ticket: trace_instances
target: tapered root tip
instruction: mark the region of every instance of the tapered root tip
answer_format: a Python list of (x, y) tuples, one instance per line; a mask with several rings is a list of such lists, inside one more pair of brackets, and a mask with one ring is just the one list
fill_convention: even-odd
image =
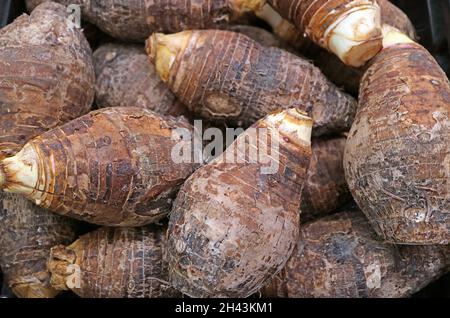
[(273, 127), (283, 136), (288, 138), (288, 140), (304, 144), (310, 145), (311, 141), (311, 136), (313, 124), (313, 120), (305, 113), (295, 108), (285, 110), (271, 114), (264, 118), (262, 121), (265, 122), (268, 126)]
[(382, 48), (381, 16), (379, 7), (376, 5), (371, 6), (366, 6), (357, 10), (347, 13), (330, 26), (325, 33), (328, 49), (335, 54), (346, 64), (356, 67), (360, 67), (377, 54)]
[(75, 264), (76, 258), (75, 252), (68, 247), (59, 245), (52, 248), (50, 252), (50, 256), (48, 264), (48, 269), (51, 274), (51, 278), (50, 282), (53, 288), (57, 290), (66, 290), (80, 288), (79, 284), (80, 280), (80, 272), (79, 267)]
[(385, 48), (396, 45), (402, 44), (415, 43), (413, 40), (403, 33), (397, 29), (391, 26), (387, 25), (383, 25), (382, 29), (383, 37), (383, 48)]
[(40, 284), (34, 283), (22, 283), (14, 286), (11, 289), (16, 296), (20, 298), (52, 298), (56, 297), (60, 292), (51, 287)]
[(192, 33), (192, 31), (185, 31), (179, 33), (167, 35), (160, 33), (153, 33), (146, 42), (146, 51), (151, 62), (155, 64), (156, 71), (164, 82), (167, 82), (169, 78), (171, 70), (176, 60), (179, 53), (183, 52), (186, 47)]

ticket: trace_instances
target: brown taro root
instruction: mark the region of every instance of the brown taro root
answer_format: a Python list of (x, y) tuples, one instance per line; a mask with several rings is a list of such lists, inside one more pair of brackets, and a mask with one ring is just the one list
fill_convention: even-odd
[(313, 140), (312, 145), (312, 155), (306, 181), (303, 188), (302, 199), (300, 207), (302, 224), (306, 222), (331, 213), (348, 201), (351, 197), (345, 179), (343, 164), (343, 157), (346, 140), (345, 136), (323, 139)]
[(314, 121), (314, 136), (349, 130), (356, 110), (356, 102), (352, 97), (342, 92), (326, 79), (320, 71), (308, 62), (281, 49), (264, 47), (246, 36), (235, 32), (215, 30), (204, 31), (187, 31), (171, 35), (155, 34), (148, 40), (147, 49), (151, 60), (155, 63), (157, 72), (175, 94), (190, 110), (206, 119), (225, 120), (231, 123), (247, 127), (269, 113), (279, 110), (294, 107), (307, 111)]
[[(168, 0), (152, 1), (140, 0), (128, 1), (106, 0), (99, 1), (83, 0), (55, 0), (65, 5), (74, 4), (80, 5), (82, 18), (94, 24), (106, 33), (118, 39), (126, 41), (143, 41), (154, 32), (177, 32), (190, 29), (212, 29), (225, 27), (232, 22), (237, 23), (246, 21), (246, 13), (235, 9), (235, 4), (243, 0), (214, 0), (210, 1), (202, 0)], [(34, 0), (29, 1), (29, 9), (34, 5)], [(36, 0), (41, 2), (46, 0)]]
[(384, 240), (395, 243), (414, 244), (450, 244), (450, 238), (450, 112), (450, 84), (445, 74), (433, 58), (425, 49), (394, 29), (385, 27), (384, 49), (371, 63), (362, 80), (357, 117), (350, 132), (344, 156), (344, 167), (349, 187), (357, 203), (369, 219), (377, 232)]
[(13, 194), (0, 193), (0, 265), (5, 274), (5, 279), (8, 286), (16, 296), (30, 298), (44, 298), (54, 297), (58, 292), (50, 286), (50, 274), (47, 270), (47, 262), (49, 255), (49, 249), (56, 244), (66, 244), (72, 242), (76, 236), (77, 223), (62, 216), (55, 215), (42, 209), (20, 196)]
[[(340, 87), (344, 87), (346, 91), (357, 96), (359, 88), (359, 84), (366, 67), (359, 67), (357, 68), (346, 65), (340, 61), (338, 57), (317, 45), (308, 38), (304, 36), (304, 32), (301, 31), (288, 21), (282, 18), (269, 4), (265, 4), (257, 13), (258, 16), (270, 24), (275, 34), (276, 34), (287, 43), (298, 50), (301, 54), (314, 61), (314, 62), (331, 81)], [(381, 12), (381, 22), (393, 26), (414, 39), (416, 33), (412, 24), (407, 15), (394, 5), (387, 0), (378, 0)]]
[(310, 140), (312, 120), (294, 108), (269, 115), (256, 123), (227, 148), (224, 153), (199, 169), (184, 183), (177, 197), (170, 215), (168, 234), (168, 248), (169, 276), (172, 285), (183, 293), (193, 297), (247, 297), (261, 288), (265, 282), (282, 269), (293, 249), (298, 236), (300, 195), (311, 155)]
[(115, 44), (111, 43), (100, 46), (94, 53), (94, 64), (97, 82), (96, 87), (96, 100), (97, 106), (101, 108), (113, 106), (133, 106), (140, 107), (151, 110), (164, 115), (171, 115), (176, 116), (187, 113), (187, 108), (180, 102), (176, 98), (167, 86), (156, 73), (154, 65), (149, 62), (143, 46), (135, 45)]
[(23, 15), (0, 31), (0, 90), (0, 157), (11, 155), (18, 151), (27, 140), (45, 131), (79, 116), (89, 111), (94, 97), (94, 89), (95, 77), (91, 59), (91, 51), (88, 44), (81, 31), (66, 19), (64, 6), (53, 3), (47, 3), (37, 7), (30, 16)]
[(261, 292), (263, 297), (278, 297), (301, 298), (319, 297), (334, 298), (388, 298), (407, 297), (420, 290), (449, 270), (450, 261), (449, 256), (450, 246), (397, 246), (381, 242), (362, 213), (358, 211), (342, 212), (302, 225), (297, 246), (294, 251), (285, 268), (264, 287)]
[(165, 247), (165, 227), (152, 225), (138, 228), (100, 228), (82, 236), (69, 246), (58, 245), (52, 248), (49, 264), (49, 269), (52, 274), (51, 283), (57, 290), (71, 290), (81, 297), (86, 298), (144, 298), (175, 297), (180, 295), (168, 282), (168, 269), (167, 264), (163, 259)]
[(172, 199), (181, 183), (194, 171), (196, 163), (173, 163), (171, 150), (176, 146), (190, 145), (191, 140), (181, 140), (186, 131), (191, 131), (192, 127), (183, 118), (163, 117), (145, 109), (133, 107), (115, 107), (102, 109), (83, 116), (37, 137), (29, 142), (15, 156), (1, 160), (0, 185), (7, 192), (20, 193), (45, 208), (60, 214), (102, 225), (117, 226), (137, 226), (149, 223), (163, 218), (171, 208)]
[(334, 53), (346, 64), (357, 67), (363, 65), (377, 53), (382, 47), (380, 9), (375, 0), (267, 0), (268, 3), (285, 18), (293, 23), (299, 30), (303, 34), (308, 37), (316, 44)]
[[(65, 8), (56, 4), (45, 4), (36, 9), (29, 17), (24, 15), (0, 31), (0, 92), (0, 157), (12, 155), (22, 148), (23, 144), (36, 135), (81, 115), (90, 109), (94, 94), (93, 86), (95, 82), (90, 48), (80, 30), (73, 27), (65, 18)], [(53, 245), (72, 241), (75, 237), (75, 223), (63, 217), (54, 215), (33, 205), (24, 198), (13, 194), (5, 194), (1, 196), (0, 227), (0, 263), (6, 275), (5, 282), (18, 297), (54, 297), (57, 293), (49, 284), (49, 274), (45, 268), (49, 249)]]

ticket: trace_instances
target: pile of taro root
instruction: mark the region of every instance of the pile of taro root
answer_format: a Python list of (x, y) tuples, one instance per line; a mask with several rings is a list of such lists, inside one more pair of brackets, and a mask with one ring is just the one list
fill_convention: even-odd
[(28, 11), (0, 30), (0, 259), (4, 296), (48, 299), (62, 293), (97, 298), (218, 297), (411, 297), (445, 275), (450, 269), (450, 82), (431, 54), (419, 44), (413, 24), (402, 11), (387, 0), (172, 0), (150, 1), (27, 0)]

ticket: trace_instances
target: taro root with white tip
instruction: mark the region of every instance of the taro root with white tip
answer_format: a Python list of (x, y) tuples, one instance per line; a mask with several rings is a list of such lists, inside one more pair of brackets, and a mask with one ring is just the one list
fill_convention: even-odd
[[(81, 31), (67, 17), (66, 7), (53, 3), (47, 3), (36, 8), (30, 16), (22, 15), (0, 31), (0, 159), (13, 155), (30, 139), (48, 130), (84, 114), (90, 110), (93, 99), (95, 79), (91, 58), (91, 50)], [(5, 275), (5, 283), (17, 297), (35, 298), (54, 297), (58, 292), (51, 287), (49, 282), (50, 278), (46, 265), (50, 245), (71, 242), (76, 237), (77, 223), (64, 217), (55, 215), (34, 205), (21, 196), (13, 194), (0, 194), (0, 263)]]
[(85, 298), (153, 298), (182, 296), (168, 282), (168, 267), (163, 258), (165, 251), (165, 227), (151, 225), (146, 227), (132, 228), (108, 228), (104, 227), (83, 235), (73, 243), (67, 246), (59, 245), (52, 248), (48, 265), (49, 269), (52, 274), (51, 283), (56, 290), (71, 290), (79, 296)]
[[(277, 12), (273, 8), (270, 4), (266, 3), (258, 8), (260, 9), (254, 11), (257, 16), (268, 23), (275, 34), (304, 56), (314, 61), (314, 64), (334, 83), (340, 87), (344, 87), (346, 91), (356, 95), (358, 94), (360, 80), (365, 70), (364, 66), (356, 68), (345, 64), (335, 55), (313, 42), (310, 38), (306, 36), (304, 31), (285, 19)], [(393, 26), (415, 39), (415, 30), (413, 25), (404, 12), (387, 0), (379, 0), (376, 2), (380, 5), (381, 19), (382, 23)]]
[(348, 212), (342, 212), (313, 221), (303, 225), (301, 229), (298, 244), (285, 268), (266, 285), (261, 291), (262, 297), (317, 298), (390, 298), (409, 297), (450, 270), (450, 246), (397, 246), (380, 241), (361, 211), (357, 210)]
[(357, 116), (348, 137), (344, 158), (344, 164), (347, 182), (356, 201), (382, 239), (393, 243), (406, 244), (450, 244), (450, 238), (450, 109), (450, 82), (430, 53), (394, 28), (386, 26), (384, 30), (383, 50), (371, 62), (362, 79)]
[(163, 218), (170, 210), (172, 201), (179, 187), (198, 165), (193, 162), (175, 163), (172, 159), (172, 150), (175, 145), (191, 145), (191, 140), (182, 139), (186, 132), (192, 132), (193, 128), (184, 118), (165, 117), (145, 109), (133, 107), (112, 107), (92, 112), (57, 128), (49, 131), (31, 140), (15, 156), (0, 160), (0, 187), (6, 192), (22, 194), (40, 206), (60, 214), (97, 224), (112, 226), (137, 226), (147, 224)]
[(147, 50), (157, 72), (172, 91), (191, 111), (207, 119), (218, 121), (222, 120), (247, 127), (266, 115), (272, 112), (293, 107), (306, 111), (314, 121), (313, 135), (330, 134), (350, 129), (356, 109), (356, 101), (333, 84), (313, 65), (307, 61), (281, 49), (264, 47), (247, 36), (235, 32), (216, 30), (197, 30), (167, 35), (156, 33), (147, 41)]
[(167, 250), (170, 282), (175, 288), (191, 297), (247, 297), (261, 288), (265, 282), (282, 269), (294, 247), (298, 237), (299, 225), (299, 209), (302, 187), (305, 180), (311, 154), (310, 140), (312, 124), (311, 119), (294, 108), (266, 116), (237, 138), (220, 156), (197, 170), (183, 185), (177, 197), (170, 215)]
[(378, 52), (382, 48), (381, 25), (381, 18), (380, 9), (375, 0), (338, 0), (334, 1), (324, 0), (268, 0), (267, 2), (285, 18), (290, 21), (302, 32), (320, 46), (334, 53), (346, 64), (357, 67), (362, 66)]

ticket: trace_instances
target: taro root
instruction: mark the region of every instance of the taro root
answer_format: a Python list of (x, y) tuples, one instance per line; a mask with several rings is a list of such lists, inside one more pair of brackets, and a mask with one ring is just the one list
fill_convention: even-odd
[(14, 156), (0, 161), (0, 187), (10, 193), (21, 193), (40, 206), (60, 214), (100, 225), (117, 226), (137, 226), (147, 224), (163, 218), (170, 210), (173, 199), (180, 185), (193, 171), (197, 165), (193, 162), (186, 162), (175, 163), (172, 159), (172, 149), (177, 145), (190, 147), (191, 141), (182, 139), (185, 134), (194, 128), (182, 118), (165, 117), (144, 109), (135, 107), (113, 107), (92, 112), (55, 129), (49, 131), (31, 140)]
[(61, 124), (82, 115), (90, 110), (94, 95), (95, 76), (91, 58), (91, 51), (87, 42), (80, 29), (76, 28), (66, 17), (66, 10), (62, 5), (51, 3), (45, 3), (34, 10), (30, 16), (24, 15), (18, 18), (11, 24), (0, 30), (0, 72), (2, 76), (0, 88), (0, 157), (9, 156), (18, 151), (27, 140)]
[(247, 297), (261, 288), (265, 282), (283, 268), (293, 249), (298, 236), (299, 220), (299, 209), (302, 185), (305, 180), (311, 154), (310, 141), (312, 120), (294, 108), (269, 115), (256, 123), (249, 129), (238, 137), (221, 155), (197, 170), (183, 185), (177, 197), (170, 215), (168, 234), (168, 249), (169, 275), (171, 283), (175, 288), (191, 297)]
[(244, 35), (230, 31), (212, 30), (199, 30), (167, 35), (156, 33), (148, 40), (147, 49), (151, 60), (155, 63), (157, 72), (180, 100), (193, 112), (207, 119), (218, 120), (225, 120), (231, 123), (247, 127), (269, 113), (282, 109), (293, 107), (306, 111), (314, 120), (314, 135), (329, 134), (350, 129), (356, 109), (356, 103), (354, 99), (337, 88), (315, 67), (305, 60), (278, 48), (267, 48)]
[[(314, 61), (314, 64), (334, 83), (340, 87), (344, 87), (346, 91), (354, 95), (358, 95), (359, 84), (366, 67), (352, 67), (343, 63), (338, 57), (317, 45), (308, 37), (304, 36), (304, 33), (294, 25), (280, 16), (268, 3), (259, 12), (259, 17), (270, 24), (274, 33), (291, 46), (297, 49), (299, 53)], [(405, 33), (414, 39), (416, 33), (414, 28), (408, 17), (397, 7), (387, 0), (380, 0), (376, 2), (380, 5), (382, 23), (393, 26)]]
[(343, 157), (346, 140), (345, 136), (339, 136), (330, 138), (313, 140), (312, 145), (312, 154), (307, 176), (303, 189), (300, 209), (302, 223), (324, 216), (333, 212), (347, 202), (351, 197), (345, 179), (343, 164)]
[[(82, 19), (94, 24), (106, 33), (120, 40), (142, 42), (154, 32), (177, 32), (190, 29), (212, 29), (225, 27), (231, 23), (246, 22), (246, 13), (235, 10), (235, 4), (243, 0), (215, 0), (211, 1), (199, 0), (184, 1), (186, 0), (136, 1), (128, 1), (106, 0), (99, 1), (83, 0), (55, 0), (63, 5), (75, 4), (80, 6)], [(33, 7), (35, 2), (42, 2), (46, 0), (27, 0), (29, 9)]]
[[(65, 8), (59, 4), (50, 3), (39, 6), (30, 16), (24, 15), (0, 31), (0, 72), (2, 76), (0, 88), (0, 158), (13, 155), (31, 138), (45, 131), (81, 115), (89, 111), (93, 100), (94, 92), (93, 86), (95, 82), (90, 49), (81, 31), (67, 20)], [(49, 274), (46, 269), (46, 265), (49, 249), (53, 245), (72, 241), (75, 237), (76, 223), (60, 216), (56, 216), (35, 206), (24, 198), (13, 194), (2, 194), (0, 217), (0, 263), (6, 276), (4, 284), (19, 297), (54, 297), (57, 293), (49, 284)]]
[(96, 103), (99, 108), (118, 106), (133, 106), (140, 107), (151, 110), (164, 115), (171, 115), (176, 116), (187, 113), (186, 107), (179, 102), (167, 86), (156, 73), (154, 65), (149, 62), (143, 46), (110, 43), (100, 46), (94, 53), (94, 65), (96, 73), (97, 82), (96, 87)]
[(450, 244), (450, 238), (450, 147), (450, 84), (445, 74), (431, 55), (424, 48), (396, 30), (386, 26), (382, 52), (374, 58), (362, 79), (357, 116), (349, 135), (344, 157), (344, 164), (347, 182), (356, 201), (382, 239), (393, 243), (406, 244)]
[(168, 267), (163, 259), (165, 238), (165, 227), (151, 225), (146, 227), (134, 228), (100, 228), (82, 236), (69, 246), (58, 245), (51, 249), (51, 257), (49, 263), (49, 269), (53, 275), (51, 281), (56, 290), (71, 290), (81, 297), (86, 298), (151, 298), (180, 296), (179, 292), (172, 288), (168, 282)]
[(301, 298), (321, 297), (332, 298), (394, 298), (410, 296), (441, 276), (449, 270), (449, 246), (397, 246), (380, 241), (361, 211), (357, 210), (348, 212), (342, 212), (302, 225), (298, 244), (285, 268), (261, 290), (262, 297), (278, 297)]
[(19, 195), (13, 194), (0, 193), (0, 265), (5, 275), (5, 283), (16, 296), (28, 298), (50, 298), (55, 296), (59, 293), (50, 286), (50, 275), (47, 269), (47, 263), (50, 248), (56, 244), (68, 244), (76, 238), (77, 222), (41, 209)]
[(332, 1), (326, 0), (268, 0), (267, 2), (286, 19), (290, 21), (298, 28), (301, 33), (310, 38), (313, 42), (337, 55), (345, 64), (357, 67), (362, 66), (378, 52), (382, 48), (381, 25), (381, 16), (380, 9), (375, 0), (336, 0)]

